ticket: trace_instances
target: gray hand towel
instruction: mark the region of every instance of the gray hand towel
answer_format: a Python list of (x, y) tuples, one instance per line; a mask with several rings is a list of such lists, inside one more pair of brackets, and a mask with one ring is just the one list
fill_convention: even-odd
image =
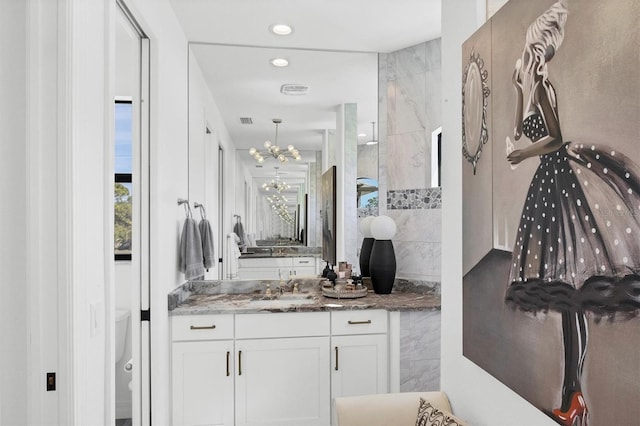
[(186, 218), (184, 224), (180, 244), (180, 271), (184, 273), (186, 280), (200, 279), (204, 277), (204, 271), (202, 247), (202, 242), (199, 229), (196, 221), (192, 218)]
[(233, 232), (239, 237), (240, 241), (240, 245), (244, 247), (245, 246), (247, 245), (246, 241), (246, 237), (244, 231), (243, 226), (241, 222), (237, 222), (234, 226)]
[(214, 266), (214, 246), (213, 233), (211, 228), (210, 223), (207, 219), (202, 219), (199, 223), (199, 229), (202, 241), (202, 245), (203, 261), (204, 266), (207, 271)]

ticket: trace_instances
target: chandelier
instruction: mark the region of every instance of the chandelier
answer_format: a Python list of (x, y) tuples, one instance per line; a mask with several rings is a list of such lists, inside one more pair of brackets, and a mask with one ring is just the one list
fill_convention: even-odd
[(287, 163), (291, 157), (296, 160), (301, 159), (299, 152), (293, 145), (288, 145), (286, 150), (281, 149), (277, 144), (278, 132), (278, 125), (283, 121), (280, 119), (274, 119), (272, 120), (276, 127), (275, 140), (275, 144), (268, 140), (264, 142), (264, 150), (261, 151), (253, 147), (249, 150), (249, 154), (258, 162), (260, 163), (264, 162), (265, 157), (272, 157), (283, 163)]
[(278, 172), (278, 168), (280, 167), (274, 167), (276, 171), (275, 181), (273, 178), (270, 182), (266, 182), (262, 184), (262, 188), (266, 191), (274, 190), (279, 193), (290, 188), (290, 186), (285, 182), (281, 182), (279, 181)]
[(270, 202), (271, 207), (275, 213), (279, 216), (282, 221), (292, 224), (295, 222), (289, 211), (287, 205), (287, 199), (282, 195), (278, 194), (274, 194), (266, 199)]

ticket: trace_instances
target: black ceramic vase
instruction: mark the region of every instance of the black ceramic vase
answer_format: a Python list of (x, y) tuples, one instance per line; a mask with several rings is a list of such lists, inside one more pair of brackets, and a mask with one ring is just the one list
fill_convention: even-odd
[(371, 251), (374, 242), (374, 238), (370, 237), (365, 237), (363, 240), (361, 250), (360, 252), (359, 265), (362, 277), (370, 277), (370, 267), (369, 269)]
[(370, 255), (369, 270), (373, 289), (376, 294), (390, 294), (392, 290), (395, 278), (396, 268), (396, 260), (393, 245), (391, 240), (374, 240)]

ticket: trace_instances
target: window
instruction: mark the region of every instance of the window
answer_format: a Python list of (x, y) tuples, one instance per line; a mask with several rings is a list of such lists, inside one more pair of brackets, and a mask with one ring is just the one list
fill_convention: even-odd
[(114, 250), (115, 260), (131, 260), (132, 238), (132, 143), (133, 136), (132, 121), (132, 100), (115, 100), (115, 128), (114, 195)]

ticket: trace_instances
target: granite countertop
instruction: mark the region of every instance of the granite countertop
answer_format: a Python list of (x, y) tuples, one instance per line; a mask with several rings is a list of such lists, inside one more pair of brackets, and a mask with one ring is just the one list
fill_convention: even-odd
[[(169, 315), (230, 314), (236, 313), (279, 312), (309, 312), (343, 310), (381, 309), (397, 311), (440, 310), (440, 294), (429, 287), (412, 285), (411, 283), (396, 283), (393, 293), (386, 295), (377, 294), (370, 290), (365, 297), (350, 299), (330, 298), (322, 295), (321, 286), (322, 279), (297, 278), (287, 281), (286, 286), (289, 291), (285, 293), (281, 300), (271, 300), (274, 296), (266, 296), (263, 291), (268, 283), (274, 293), (279, 284), (278, 280), (191, 281), (186, 283), (170, 293), (168, 299)], [(296, 282), (299, 286), (300, 292), (293, 295), (290, 290)], [(294, 296), (304, 298), (303, 304), (292, 300), (283, 300)]]
[(264, 258), (279, 258), (302, 257), (320, 257), (320, 255), (314, 254), (302, 253), (304, 254), (296, 253), (280, 253), (258, 252), (249, 252), (245, 253), (241, 253), (239, 259)]

